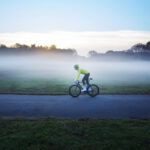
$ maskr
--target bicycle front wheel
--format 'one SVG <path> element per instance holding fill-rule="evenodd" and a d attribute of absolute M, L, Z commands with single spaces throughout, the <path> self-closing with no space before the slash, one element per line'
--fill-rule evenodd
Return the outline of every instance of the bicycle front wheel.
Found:
<path fill-rule="evenodd" d="M 99 87 L 97 85 L 93 84 L 92 84 L 90 85 L 89 85 L 87 89 L 87 93 L 92 97 L 94 97 L 98 95 L 99 93 Z"/>
<path fill-rule="evenodd" d="M 81 93 L 81 87 L 80 87 L 77 85 L 73 85 L 69 87 L 69 95 L 71 95 L 73 97 L 78 97 Z"/>

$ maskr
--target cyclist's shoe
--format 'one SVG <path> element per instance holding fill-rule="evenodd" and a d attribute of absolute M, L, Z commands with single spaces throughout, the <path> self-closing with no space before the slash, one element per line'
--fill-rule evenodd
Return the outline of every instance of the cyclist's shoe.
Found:
<path fill-rule="evenodd" d="M 84 92 L 87 90 L 86 87 L 87 86 L 83 86 L 81 91 Z"/>
<path fill-rule="evenodd" d="M 91 86 L 90 88 L 89 86 L 88 91 L 91 92 L 92 90 Z"/>

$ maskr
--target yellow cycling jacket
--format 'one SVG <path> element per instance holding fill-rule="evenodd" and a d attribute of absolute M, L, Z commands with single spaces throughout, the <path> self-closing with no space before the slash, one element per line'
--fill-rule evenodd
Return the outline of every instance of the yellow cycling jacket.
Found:
<path fill-rule="evenodd" d="M 80 68 L 79 67 L 78 72 L 76 78 L 76 80 L 78 80 L 80 76 L 80 74 L 88 74 L 89 72 L 87 70 Z"/>

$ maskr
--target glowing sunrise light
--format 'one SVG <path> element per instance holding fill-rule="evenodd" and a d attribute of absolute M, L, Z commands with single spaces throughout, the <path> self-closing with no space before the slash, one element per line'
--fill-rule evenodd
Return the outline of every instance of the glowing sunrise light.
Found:
<path fill-rule="evenodd" d="M 0 42 L 1 44 L 5 44 L 8 46 L 10 46 L 16 43 L 31 45 L 32 44 L 47 46 L 54 44 L 59 48 L 75 48 L 80 55 L 85 55 L 91 50 L 95 50 L 99 52 L 105 52 L 108 50 L 122 50 L 130 48 L 133 45 L 140 42 L 142 43 L 146 43 L 150 38 L 150 32 L 148 31 L 125 31 L 95 32 L 73 32 L 57 31 L 53 31 L 55 32 L 42 33 L 26 32 L 6 33 L 0 33 Z"/>

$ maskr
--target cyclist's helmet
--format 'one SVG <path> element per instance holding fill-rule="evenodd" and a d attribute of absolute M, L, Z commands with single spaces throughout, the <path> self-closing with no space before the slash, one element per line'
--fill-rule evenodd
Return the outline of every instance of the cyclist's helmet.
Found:
<path fill-rule="evenodd" d="M 79 69 L 79 65 L 77 64 L 75 64 L 74 67 L 75 69 Z"/>

